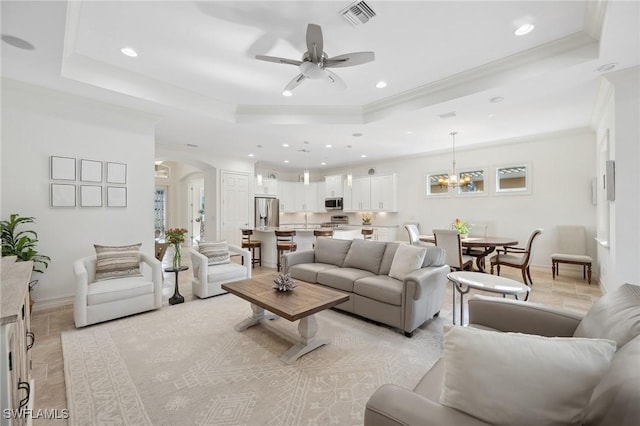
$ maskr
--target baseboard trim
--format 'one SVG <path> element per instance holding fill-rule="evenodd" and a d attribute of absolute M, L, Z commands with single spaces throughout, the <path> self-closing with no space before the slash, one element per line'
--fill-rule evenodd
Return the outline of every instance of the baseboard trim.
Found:
<path fill-rule="evenodd" d="M 40 312 L 45 310 L 61 308 L 66 306 L 73 305 L 74 301 L 74 296 L 69 296 L 69 297 L 40 301 L 34 302 L 32 312 L 37 313 L 35 312 Z"/>

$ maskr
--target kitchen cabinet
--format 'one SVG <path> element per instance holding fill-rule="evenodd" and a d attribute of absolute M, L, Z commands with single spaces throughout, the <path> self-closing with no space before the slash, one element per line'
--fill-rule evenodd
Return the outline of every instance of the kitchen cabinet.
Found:
<path fill-rule="evenodd" d="M 258 196 L 269 195 L 274 197 L 278 196 L 278 183 L 276 179 L 268 178 L 263 178 L 262 186 L 258 186 L 256 178 L 255 195 Z"/>
<path fill-rule="evenodd" d="M 368 212 L 385 211 L 397 211 L 397 179 L 396 174 L 370 177 L 359 177 L 353 179 L 352 188 L 345 188 L 344 205 L 344 211 L 364 211 Z"/>
<path fill-rule="evenodd" d="M 337 175 L 335 176 L 325 176 L 325 197 L 332 198 L 343 197 L 344 191 L 343 187 L 344 185 L 343 175 Z"/>
<path fill-rule="evenodd" d="M 319 182 L 313 182 L 308 185 L 304 185 L 303 183 L 294 183 L 293 194 L 294 192 L 294 210 L 300 212 L 311 212 L 318 211 L 318 190 Z"/>
<path fill-rule="evenodd" d="M 0 309 L 0 405 L 3 409 L 20 410 L 33 410 L 34 397 L 34 382 L 31 375 L 31 355 L 30 350 L 34 345 L 35 337 L 30 328 L 29 285 L 32 269 L 32 262 L 15 262 L 15 256 L 2 258 L 2 269 L 0 282 L 2 297 Z M 29 424 L 31 420 L 22 416 L 8 416 L 3 412 L 0 421 L 0 425 L 18 425 Z"/>
<path fill-rule="evenodd" d="M 373 239 L 377 241 L 384 241 L 386 242 L 391 241 L 395 241 L 397 232 L 397 228 L 385 227 L 374 227 Z"/>
<path fill-rule="evenodd" d="M 294 182 L 290 182 L 280 181 L 278 187 L 278 197 L 280 205 L 279 209 L 281 213 L 292 212 L 296 211 L 294 192 L 295 185 L 298 183 Z"/>

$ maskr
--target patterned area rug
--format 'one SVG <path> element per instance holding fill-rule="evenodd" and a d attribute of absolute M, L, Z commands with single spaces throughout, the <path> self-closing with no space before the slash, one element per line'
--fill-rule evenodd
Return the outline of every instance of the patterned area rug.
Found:
<path fill-rule="evenodd" d="M 435 363 L 442 351 L 442 319 L 435 319 L 422 326 L 410 340 L 399 332 L 334 310 L 318 313 L 318 337 L 330 338 L 332 342 L 304 356 L 290 366 L 282 363 L 279 358 L 291 345 L 281 334 L 295 334 L 297 325 L 280 318 L 270 322 L 267 326 L 259 325 L 238 333 L 232 327 L 250 314 L 250 304 L 232 295 L 222 296 L 167 307 L 151 312 L 63 333 L 62 339 L 67 396 L 70 412 L 70 424 L 185 425 L 348 425 L 363 424 L 365 402 L 382 383 L 393 383 L 412 389 L 422 375 Z"/>

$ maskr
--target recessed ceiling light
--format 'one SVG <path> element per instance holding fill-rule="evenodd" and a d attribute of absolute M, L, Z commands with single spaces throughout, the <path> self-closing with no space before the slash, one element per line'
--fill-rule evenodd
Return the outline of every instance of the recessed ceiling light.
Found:
<path fill-rule="evenodd" d="M 284 148 L 289 147 L 289 144 L 285 143 L 281 145 L 283 146 L 281 147 L 286 147 Z"/>
<path fill-rule="evenodd" d="M 321 165 L 324 166 L 328 163 L 325 162 L 321 162 Z"/>
<path fill-rule="evenodd" d="M 332 148 L 332 145 L 330 144 L 325 145 L 326 148 Z"/>
<path fill-rule="evenodd" d="M 366 154 L 363 154 L 359 157 L 364 158 L 368 157 L 367 156 Z"/>
<path fill-rule="evenodd" d="M 605 72 L 613 70 L 617 65 L 617 63 L 607 63 L 609 64 L 605 64 L 598 67 L 596 69 L 597 72 Z"/>
<path fill-rule="evenodd" d="M 386 82 L 381 80 L 376 83 L 376 87 L 379 88 L 384 88 L 388 85 L 387 84 Z"/>
<path fill-rule="evenodd" d="M 517 28 L 513 33 L 517 36 L 521 36 L 530 33 L 536 27 L 532 24 L 528 23 L 529 24 L 524 24 Z"/>
<path fill-rule="evenodd" d="M 289 90 L 284 90 L 282 93 L 283 96 L 288 97 L 292 96 L 293 93 Z"/>
<path fill-rule="evenodd" d="M 489 99 L 490 102 L 493 103 L 498 103 L 504 101 L 504 97 L 500 96 L 496 96 Z"/>
<path fill-rule="evenodd" d="M 353 133 L 352 136 L 355 137 L 359 137 L 363 136 L 363 133 Z"/>
<path fill-rule="evenodd" d="M 285 160 L 282 162 L 286 163 L 289 163 L 289 160 Z"/>
<path fill-rule="evenodd" d="M 254 155 L 255 154 L 251 153 L 247 155 L 250 157 L 254 157 Z"/>
<path fill-rule="evenodd" d="M 129 47 L 123 47 L 121 50 L 121 52 L 125 55 L 129 57 L 137 57 L 138 55 L 136 51 L 133 48 Z"/>
<path fill-rule="evenodd" d="M 456 112 L 454 111 L 438 115 L 441 119 L 445 119 L 452 118 L 456 117 Z"/>
<path fill-rule="evenodd" d="M 198 146 L 198 145 L 190 143 L 187 143 L 186 146 L 193 148 L 197 148 Z"/>
<path fill-rule="evenodd" d="M 488 118 L 493 118 L 494 116 L 494 114 L 493 113 L 489 113 L 488 116 Z"/>
<path fill-rule="evenodd" d="M 414 132 L 410 130 L 406 130 L 404 133 L 407 135 L 412 135 Z"/>

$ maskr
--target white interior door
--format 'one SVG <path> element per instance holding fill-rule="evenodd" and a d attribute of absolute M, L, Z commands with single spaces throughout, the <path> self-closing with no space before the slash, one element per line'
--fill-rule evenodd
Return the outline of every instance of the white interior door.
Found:
<path fill-rule="evenodd" d="M 222 171 L 222 236 L 228 243 L 239 246 L 241 245 L 241 228 L 248 227 L 250 214 L 249 201 L 250 196 L 249 189 L 249 175 L 241 173 Z"/>
<path fill-rule="evenodd" d="M 192 245 L 196 245 L 199 240 L 203 239 L 204 227 L 202 220 L 204 216 L 204 179 L 199 179 L 189 182 L 189 211 L 190 237 Z"/>

